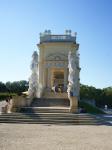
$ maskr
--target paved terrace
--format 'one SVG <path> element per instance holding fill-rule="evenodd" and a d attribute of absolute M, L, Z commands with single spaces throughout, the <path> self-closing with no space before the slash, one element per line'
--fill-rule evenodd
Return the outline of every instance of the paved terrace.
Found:
<path fill-rule="evenodd" d="M 0 150 L 49 150 L 112 150 L 112 146 L 111 142 L 112 136 L 112 127 L 110 126 L 89 126 L 87 125 L 83 126 L 79 126 L 49 125 L 26 124 L 25 124 L 0 124 Z"/>
<path fill-rule="evenodd" d="M 112 136 L 112 126 L 110 125 L 75 125 L 57 124 L 59 125 L 53 124 L 38 124 L 18 123 L 0 123 L 0 150 L 51 150 L 112 150 L 112 146 L 111 142 Z M 95 117 L 100 117 L 108 122 L 112 122 L 112 115 L 103 115 L 101 116 L 97 116 Z"/>

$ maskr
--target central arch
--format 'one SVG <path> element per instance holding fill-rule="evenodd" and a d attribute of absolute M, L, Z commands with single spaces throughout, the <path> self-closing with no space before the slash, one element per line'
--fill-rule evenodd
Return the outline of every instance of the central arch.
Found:
<path fill-rule="evenodd" d="M 52 80 L 51 86 L 55 86 L 55 85 L 64 87 L 64 69 L 60 68 L 62 69 L 57 68 L 53 68 L 52 71 L 52 77 L 51 82 Z"/>

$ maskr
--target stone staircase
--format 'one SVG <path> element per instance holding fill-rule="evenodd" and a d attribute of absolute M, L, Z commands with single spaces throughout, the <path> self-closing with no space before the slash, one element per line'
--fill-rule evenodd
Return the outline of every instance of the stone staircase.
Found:
<path fill-rule="evenodd" d="M 25 124 L 23 123 L 32 124 L 50 124 L 67 125 L 100 125 L 104 124 L 104 122 L 93 115 L 87 114 L 74 114 L 69 112 L 69 100 L 64 98 L 43 98 L 41 99 L 37 98 L 39 99 L 34 99 L 30 107 L 21 107 L 18 112 L 6 114 L 5 113 L 0 115 L 0 123 L 20 123 Z"/>
<path fill-rule="evenodd" d="M 35 114 L 42 113 L 69 113 L 69 107 L 22 107 L 20 111 L 22 113 L 31 113 Z"/>
<path fill-rule="evenodd" d="M 105 123 L 102 120 L 98 119 L 94 116 L 89 114 L 73 114 L 65 112 L 63 113 L 64 112 L 59 113 L 57 112 L 58 113 L 50 112 L 40 112 L 38 113 L 18 113 L 4 114 L 0 115 L 0 123 L 13 123 L 30 124 L 46 124 L 63 125 L 102 125 Z"/>
<path fill-rule="evenodd" d="M 33 106 L 29 107 L 22 107 L 20 110 L 20 112 L 11 113 L 7 114 L 1 114 L 0 117 L 0 123 L 12 123 L 29 124 L 43 124 L 52 125 L 50 124 L 57 125 L 101 125 L 105 124 L 102 120 L 93 115 L 87 114 L 74 114 L 69 112 L 69 107 L 36 107 Z M 33 103 L 32 105 L 34 105 Z"/>

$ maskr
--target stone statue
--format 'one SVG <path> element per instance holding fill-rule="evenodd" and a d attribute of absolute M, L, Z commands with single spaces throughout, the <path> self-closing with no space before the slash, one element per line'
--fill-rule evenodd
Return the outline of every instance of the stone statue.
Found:
<path fill-rule="evenodd" d="M 68 55 L 68 66 L 69 70 L 68 81 L 69 81 L 68 88 L 67 93 L 68 91 L 68 95 L 73 96 L 77 96 L 77 85 L 78 81 L 77 72 L 76 57 L 75 52 L 71 52 L 71 50 Z"/>
<path fill-rule="evenodd" d="M 38 55 L 36 51 L 35 50 L 32 56 L 32 58 L 31 67 L 30 67 L 32 72 L 31 77 L 29 79 L 29 86 L 28 93 L 29 97 L 38 97 Z"/>

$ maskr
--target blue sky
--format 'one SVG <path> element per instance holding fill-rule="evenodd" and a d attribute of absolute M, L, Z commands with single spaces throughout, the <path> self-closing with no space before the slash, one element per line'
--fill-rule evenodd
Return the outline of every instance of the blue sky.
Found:
<path fill-rule="evenodd" d="M 94 86 L 97 88 L 102 88 L 112 86 L 112 0 L 0 0 L 0 81 L 5 82 L 9 81 L 28 80 L 30 73 L 30 68 L 31 56 L 34 50 L 38 50 L 36 45 L 39 41 L 39 33 L 44 31 L 46 29 L 51 29 L 52 33 L 59 34 L 63 34 L 66 29 L 70 29 L 74 32 L 78 33 L 77 37 L 77 41 L 80 45 L 80 61 L 81 71 L 80 75 L 81 83 Z"/>

